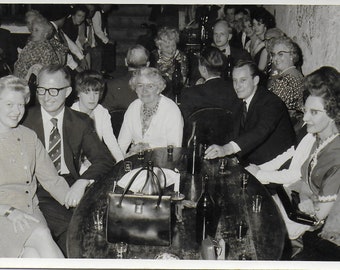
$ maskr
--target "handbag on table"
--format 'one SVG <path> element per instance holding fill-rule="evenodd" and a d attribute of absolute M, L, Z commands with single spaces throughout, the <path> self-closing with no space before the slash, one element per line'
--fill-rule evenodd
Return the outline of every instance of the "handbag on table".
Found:
<path fill-rule="evenodd" d="M 118 242 L 122 241 L 129 244 L 144 245 L 167 246 L 171 244 L 171 213 L 170 196 L 164 196 L 159 177 L 153 171 L 152 165 L 147 167 L 143 167 L 134 175 L 126 186 L 122 194 L 117 194 L 111 191 L 108 195 L 108 204 L 106 228 L 108 242 Z M 148 171 L 146 180 L 144 186 L 152 185 L 154 191 L 158 194 L 143 194 L 139 193 L 131 194 L 127 194 L 131 186 L 139 174 L 144 170 Z M 164 189 L 166 185 L 165 174 L 163 172 L 164 182 Z"/>

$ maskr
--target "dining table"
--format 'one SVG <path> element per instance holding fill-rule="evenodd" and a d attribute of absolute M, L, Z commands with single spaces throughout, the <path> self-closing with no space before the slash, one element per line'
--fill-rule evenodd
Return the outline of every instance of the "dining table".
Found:
<path fill-rule="evenodd" d="M 108 175 L 104 179 L 95 182 L 89 187 L 79 204 L 75 209 L 69 226 L 67 240 L 67 257 L 72 258 L 116 258 L 115 243 L 107 241 L 106 230 L 106 213 L 108 206 L 108 194 L 113 191 L 121 193 L 123 189 L 117 189 L 117 183 L 127 172 L 126 163 L 133 169 L 141 168 L 152 161 L 155 166 L 172 170 L 180 173 L 179 192 L 184 195 L 184 199 L 178 203 L 177 208 L 181 210 L 181 217 L 172 214 L 171 240 L 170 245 L 162 246 L 143 245 L 129 244 L 126 259 L 152 259 L 159 258 L 161 254 L 170 254 L 177 259 L 188 260 L 201 260 L 205 258 L 202 246 L 196 240 L 196 206 L 202 192 L 202 180 L 203 176 L 208 176 L 208 190 L 216 205 L 220 211 L 216 223 L 216 233 L 210 238 L 219 240 L 223 239 L 223 248 L 217 250 L 223 250 L 223 256 L 217 259 L 230 260 L 280 260 L 282 255 L 287 234 L 285 224 L 277 207 L 266 187 L 244 169 L 238 162 L 236 157 L 227 157 L 208 160 L 200 157 L 198 167 L 194 174 L 187 169 L 190 155 L 190 148 L 174 147 L 172 153 L 165 147 L 146 150 L 143 155 L 133 155 L 116 164 Z M 254 195 L 260 195 L 262 199 L 261 211 L 254 213 L 252 199 Z M 241 221 L 245 230 L 240 238 L 238 227 Z M 246 176 L 247 184 L 242 180 Z"/>

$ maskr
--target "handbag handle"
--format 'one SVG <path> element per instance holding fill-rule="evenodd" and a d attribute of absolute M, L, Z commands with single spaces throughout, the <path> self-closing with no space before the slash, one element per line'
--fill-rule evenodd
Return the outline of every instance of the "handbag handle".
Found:
<path fill-rule="evenodd" d="M 141 172 L 141 171 L 145 170 L 145 166 L 135 173 L 135 174 L 131 179 L 128 184 L 125 188 L 121 197 L 120 198 L 118 205 L 121 206 L 121 204 L 126 194 L 137 177 Z M 162 195 L 162 190 L 158 176 L 152 171 L 150 172 L 156 177 L 152 177 L 152 179 L 154 183 L 156 186 L 158 193 L 157 207 L 159 207 L 161 200 L 163 193 Z M 158 165 L 157 168 L 159 168 L 162 173 L 164 177 L 164 189 L 166 186 L 166 177 L 164 172 Z M 156 178 L 156 179 L 153 178 L 157 177 Z"/>

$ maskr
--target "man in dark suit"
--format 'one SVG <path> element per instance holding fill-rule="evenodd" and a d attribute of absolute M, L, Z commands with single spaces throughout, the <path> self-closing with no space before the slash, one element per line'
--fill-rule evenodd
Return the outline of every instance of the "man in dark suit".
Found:
<path fill-rule="evenodd" d="M 259 81 L 259 72 L 256 64 L 250 61 L 239 61 L 235 66 L 232 72 L 234 88 L 239 99 L 243 100 L 244 103 L 238 108 L 238 112 L 234 121 L 234 139 L 230 142 L 222 146 L 212 145 L 206 150 L 206 158 L 211 159 L 228 155 L 237 154 L 241 162 L 245 164 L 250 163 L 261 164 L 272 159 L 286 150 L 294 144 L 295 140 L 295 134 L 289 116 L 287 109 L 281 99 L 266 89 L 258 87 Z"/>
<path fill-rule="evenodd" d="M 65 107 L 65 101 L 72 91 L 70 75 L 67 68 L 57 65 L 43 67 L 38 76 L 37 97 L 40 105 L 29 109 L 26 117 L 24 120 L 24 125 L 34 130 L 44 145 L 56 167 L 60 175 L 64 176 L 71 187 L 70 195 L 74 200 L 70 202 L 70 206 L 76 207 L 83 195 L 86 188 L 94 181 L 102 179 L 111 169 L 114 162 L 108 150 L 98 138 L 91 119 L 85 114 L 74 111 L 69 108 Z M 72 210 L 60 206 L 41 185 L 39 186 L 37 192 L 39 200 L 39 206 L 45 217 L 49 227 L 58 244 L 66 255 L 66 236 L 68 225 L 72 216 Z M 81 175 L 79 175 L 80 159 L 81 154 L 84 154 L 91 163 L 91 166 Z M 58 140 L 53 143 L 53 141 L 57 136 Z"/>
<path fill-rule="evenodd" d="M 250 39 L 248 38 L 243 30 L 244 28 L 244 17 L 249 15 L 248 11 L 244 8 L 242 7 L 238 7 L 240 8 L 236 8 L 235 13 L 233 30 L 233 35 L 229 43 L 232 46 L 244 49 L 246 42 Z"/>
<path fill-rule="evenodd" d="M 187 120 L 188 116 L 195 111 L 202 108 L 213 107 L 217 107 L 226 109 L 232 112 L 234 105 L 240 103 L 233 88 L 231 81 L 227 81 L 220 77 L 225 62 L 225 58 L 220 50 L 214 47 L 207 47 L 202 52 L 199 58 L 198 67 L 201 76 L 204 80 L 204 84 L 198 84 L 182 90 L 182 96 L 180 108 L 182 112 L 184 119 Z"/>
<path fill-rule="evenodd" d="M 105 107 L 110 111 L 117 109 L 127 109 L 131 102 L 137 98 L 136 92 L 131 89 L 129 85 L 129 81 L 134 71 L 142 67 L 149 66 L 149 52 L 142 46 L 137 44 L 129 48 L 127 55 L 125 59 L 125 64 L 127 67 L 127 72 L 123 75 L 107 82 L 107 91 L 101 104 Z"/>
<path fill-rule="evenodd" d="M 230 78 L 231 76 L 231 72 L 233 67 L 237 61 L 242 60 L 251 60 L 250 54 L 246 51 L 244 49 L 232 46 L 229 43 L 232 37 L 232 30 L 228 24 L 228 22 L 224 20 L 220 20 L 215 23 L 213 30 L 213 46 L 218 48 L 227 58 L 226 66 L 224 71 L 221 77 Z"/>

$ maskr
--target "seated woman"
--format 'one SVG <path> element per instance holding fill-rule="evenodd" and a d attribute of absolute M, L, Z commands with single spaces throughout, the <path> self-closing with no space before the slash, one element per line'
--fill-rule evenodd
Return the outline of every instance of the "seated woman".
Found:
<path fill-rule="evenodd" d="M 151 51 L 150 60 L 150 66 L 154 67 L 160 70 L 161 74 L 165 79 L 167 83 L 167 87 L 166 92 L 170 89 L 170 83 L 172 79 L 172 75 L 175 69 L 176 61 L 180 64 L 181 71 L 184 83 L 188 74 L 188 61 L 186 55 L 176 48 L 179 41 L 179 33 L 177 29 L 173 28 L 164 27 L 159 30 L 155 39 L 155 43 L 158 50 Z"/>
<path fill-rule="evenodd" d="M 0 257 L 33 257 L 62 258 L 63 254 L 53 240 L 44 218 L 38 206 L 38 199 L 36 195 L 37 179 L 44 188 L 49 191 L 60 204 L 64 204 L 66 200 L 69 189 L 67 182 L 63 178 L 59 176 L 50 158 L 43 145 L 32 130 L 18 124 L 24 115 L 25 105 L 29 100 L 29 89 L 25 81 L 14 76 L 10 75 L 0 79 L 0 149 L 1 153 L 0 164 Z M 66 201 L 65 206 L 70 206 Z"/>
<path fill-rule="evenodd" d="M 254 62 L 259 66 L 259 64 L 262 53 L 265 49 L 265 44 L 256 34 L 253 26 L 252 21 L 249 15 L 248 15 L 243 18 L 243 25 L 244 31 L 247 37 L 249 37 L 249 41 L 245 44 L 245 48 L 250 54 Z"/>
<path fill-rule="evenodd" d="M 296 68 L 295 64 L 299 62 L 299 54 L 297 45 L 288 37 L 283 36 L 273 39 L 270 47 L 270 51 L 272 59 L 272 61 L 276 68 L 278 74 L 275 78 L 271 83 L 270 90 L 280 97 L 285 103 L 288 109 L 291 113 L 295 113 L 301 111 L 303 104 L 303 76 L 300 71 Z"/>
<path fill-rule="evenodd" d="M 66 60 L 67 48 L 56 40 L 51 38 L 53 34 L 53 25 L 42 16 L 38 16 L 33 19 L 32 24 L 32 32 L 27 43 L 20 53 L 18 59 L 14 65 L 14 73 L 17 77 L 25 79 L 28 81 L 31 74 L 28 73 L 31 67 L 36 64 L 43 66 L 51 64 L 65 64 Z"/>
<path fill-rule="evenodd" d="M 75 87 L 78 95 L 79 100 L 74 103 L 71 108 L 77 111 L 85 113 L 91 117 L 94 120 L 96 131 L 100 139 L 103 140 L 106 145 L 117 162 L 121 161 L 124 158 L 112 129 L 111 117 L 107 109 L 98 103 L 102 96 L 105 88 L 105 83 L 103 77 L 99 72 L 95 71 L 87 70 L 89 71 L 84 71 L 76 75 L 75 80 Z"/>
<path fill-rule="evenodd" d="M 328 67 L 323 67 L 306 76 L 305 85 L 310 94 L 305 103 L 303 120 L 307 125 L 308 134 L 302 140 L 295 151 L 291 149 L 285 154 L 265 164 L 259 166 L 251 165 L 246 168 L 263 183 L 273 182 L 285 185 L 288 190 L 294 189 L 300 192 L 300 200 L 299 209 L 307 214 L 314 215 L 317 219 L 322 220 L 326 219 L 335 200 L 340 189 L 340 140 L 339 135 L 340 113 L 340 75 L 334 68 Z M 276 200 L 285 220 L 290 239 L 298 239 L 306 230 L 314 230 L 309 226 L 303 225 L 289 220 L 278 200 Z M 293 156 L 289 169 L 281 171 L 277 171 L 280 166 L 291 157 Z"/>
<path fill-rule="evenodd" d="M 252 14 L 253 27 L 256 35 L 262 41 L 266 40 L 265 39 L 265 35 L 267 30 L 271 28 L 275 27 L 275 17 L 264 8 L 262 7 L 257 7 Z M 269 53 L 266 47 L 265 49 L 261 51 L 261 54 L 259 58 L 258 67 L 261 71 L 265 71 L 266 68 L 269 61 Z"/>
<path fill-rule="evenodd" d="M 183 126 L 183 121 L 181 113 L 177 105 L 171 100 L 161 94 L 166 85 L 160 71 L 155 68 L 144 67 L 134 72 L 129 84 L 132 90 L 136 91 L 138 98 L 130 104 L 124 116 L 124 120 L 118 138 L 118 142 L 125 155 L 131 144 L 128 155 L 134 154 L 141 150 L 158 147 L 165 147 L 171 145 L 178 147 L 182 146 Z"/>

